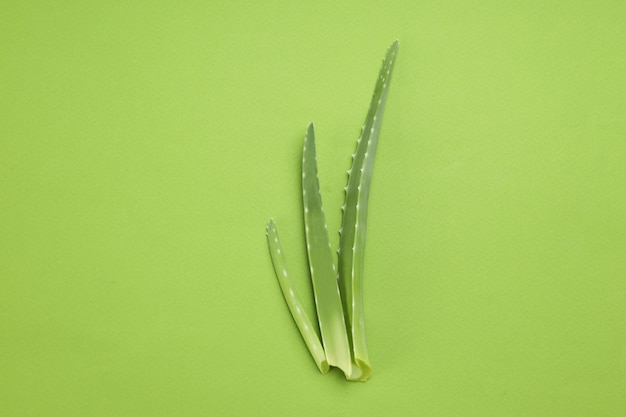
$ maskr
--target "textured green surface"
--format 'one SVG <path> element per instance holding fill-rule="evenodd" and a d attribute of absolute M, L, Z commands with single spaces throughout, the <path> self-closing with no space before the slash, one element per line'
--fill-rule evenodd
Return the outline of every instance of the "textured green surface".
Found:
<path fill-rule="evenodd" d="M 625 2 L 532 1 L 520 3 L 490 1 L 416 2 L 194 2 L 151 5 L 137 2 L 6 2 L 0 9 L 0 410 L 1 416 L 169 416 L 348 415 L 505 416 L 621 416 L 626 411 L 626 256 L 626 51 Z M 294 280 L 309 315 L 313 313 L 309 283 L 295 272 L 307 269 L 300 192 L 302 128 L 315 121 L 319 173 L 331 243 L 337 245 L 346 174 L 382 52 L 397 37 L 402 42 L 376 162 L 368 215 L 365 292 L 368 350 L 376 372 L 366 384 L 349 384 L 338 370 L 321 376 L 294 326 L 274 276 L 263 231 L 268 218 L 275 215 Z"/>

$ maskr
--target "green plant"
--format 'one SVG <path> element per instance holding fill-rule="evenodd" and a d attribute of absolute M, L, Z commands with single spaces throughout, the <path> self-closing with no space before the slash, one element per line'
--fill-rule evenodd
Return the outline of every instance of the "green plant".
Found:
<path fill-rule="evenodd" d="M 348 183 L 345 189 L 345 203 L 342 209 L 343 214 L 338 253 L 338 265 L 334 264 L 334 258 L 329 238 L 320 191 L 317 170 L 314 128 L 312 122 L 307 128 L 303 150 L 302 167 L 302 188 L 306 244 L 321 340 L 302 306 L 288 271 L 275 222 L 270 220 L 267 227 L 267 237 L 273 265 L 283 294 L 292 315 L 315 362 L 322 373 L 326 373 L 331 365 L 340 368 L 348 380 L 365 381 L 372 374 L 365 337 L 365 326 L 363 300 L 363 270 L 368 200 L 376 150 L 392 73 L 398 48 L 398 40 L 389 47 L 380 70 L 371 102 L 348 173 Z"/>

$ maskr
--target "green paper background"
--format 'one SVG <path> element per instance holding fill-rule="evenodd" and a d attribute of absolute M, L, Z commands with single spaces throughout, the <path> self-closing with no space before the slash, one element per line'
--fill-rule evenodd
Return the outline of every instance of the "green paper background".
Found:
<path fill-rule="evenodd" d="M 53 416 L 547 416 L 624 416 L 626 406 L 626 1 L 405 1 L 211 2 L 5 2 L 0 8 L 0 411 L 2 417 Z M 308 121 L 315 121 L 321 184 L 330 230 L 338 230 L 347 169 L 386 47 L 398 37 L 401 44 L 379 146 L 370 202 L 365 285 L 368 338 L 374 376 L 366 383 L 347 383 L 338 371 L 320 376 L 287 310 L 273 272 L 264 235 L 266 220 L 276 218 L 288 261 L 303 295 L 309 295 L 302 225 L 299 168 L 302 140 Z"/>

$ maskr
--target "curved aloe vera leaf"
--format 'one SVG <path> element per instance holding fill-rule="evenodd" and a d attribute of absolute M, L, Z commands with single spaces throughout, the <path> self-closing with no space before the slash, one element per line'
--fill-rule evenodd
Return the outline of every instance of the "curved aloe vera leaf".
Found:
<path fill-rule="evenodd" d="M 288 272 L 282 248 L 276 227 L 275 222 L 270 219 L 266 231 L 270 253 L 279 284 L 288 307 L 301 334 L 309 351 L 321 373 L 326 374 L 330 368 L 323 348 L 318 336 L 301 303 L 297 292 Z"/>
<path fill-rule="evenodd" d="M 352 373 L 350 348 L 337 278 L 337 272 L 334 263 L 334 257 L 329 239 L 322 202 L 317 171 L 316 152 L 313 123 L 308 125 L 303 149 L 302 172 L 302 185 L 306 242 L 308 256 L 320 331 L 328 363 L 341 369 L 346 376 Z"/>
<path fill-rule="evenodd" d="M 345 204 L 342 208 L 343 216 L 340 237 L 338 264 L 343 306 L 351 330 L 350 334 L 352 347 L 353 359 L 357 369 L 348 378 L 365 381 L 371 374 L 371 369 L 365 337 L 363 298 L 363 272 L 368 200 L 376 150 L 392 73 L 398 48 L 398 40 L 389 47 L 381 67 L 368 113 L 353 157 L 352 166 L 348 173 L 348 184 L 346 188 Z"/>

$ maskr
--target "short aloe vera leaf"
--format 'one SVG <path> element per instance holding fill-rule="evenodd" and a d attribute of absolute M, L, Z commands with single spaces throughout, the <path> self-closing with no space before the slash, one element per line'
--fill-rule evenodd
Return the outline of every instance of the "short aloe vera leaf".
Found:
<path fill-rule="evenodd" d="M 398 40 L 390 46 L 383 61 L 375 87 L 369 110 L 353 155 L 352 166 L 348 173 L 348 183 L 345 190 L 346 192 L 340 237 L 338 264 L 343 306 L 350 328 L 353 359 L 358 370 L 348 379 L 365 380 L 372 374 L 365 337 L 365 322 L 363 302 L 363 273 L 368 201 L 376 151 L 392 73 L 398 48 Z"/>
<path fill-rule="evenodd" d="M 315 140 L 313 123 L 307 129 L 303 150 L 302 171 L 302 186 L 306 243 L 320 331 L 327 359 L 330 365 L 339 367 L 348 377 L 352 372 L 350 348 L 337 278 L 337 272 L 334 262 L 334 256 L 329 239 L 320 190 L 317 169 Z"/>
<path fill-rule="evenodd" d="M 317 366 L 322 374 L 328 373 L 329 365 L 322 345 L 313 325 L 312 324 L 301 303 L 295 287 L 287 269 L 284 255 L 274 220 L 270 220 L 266 229 L 266 233 L 271 257 L 282 293 L 290 311 L 307 347 Z"/>

